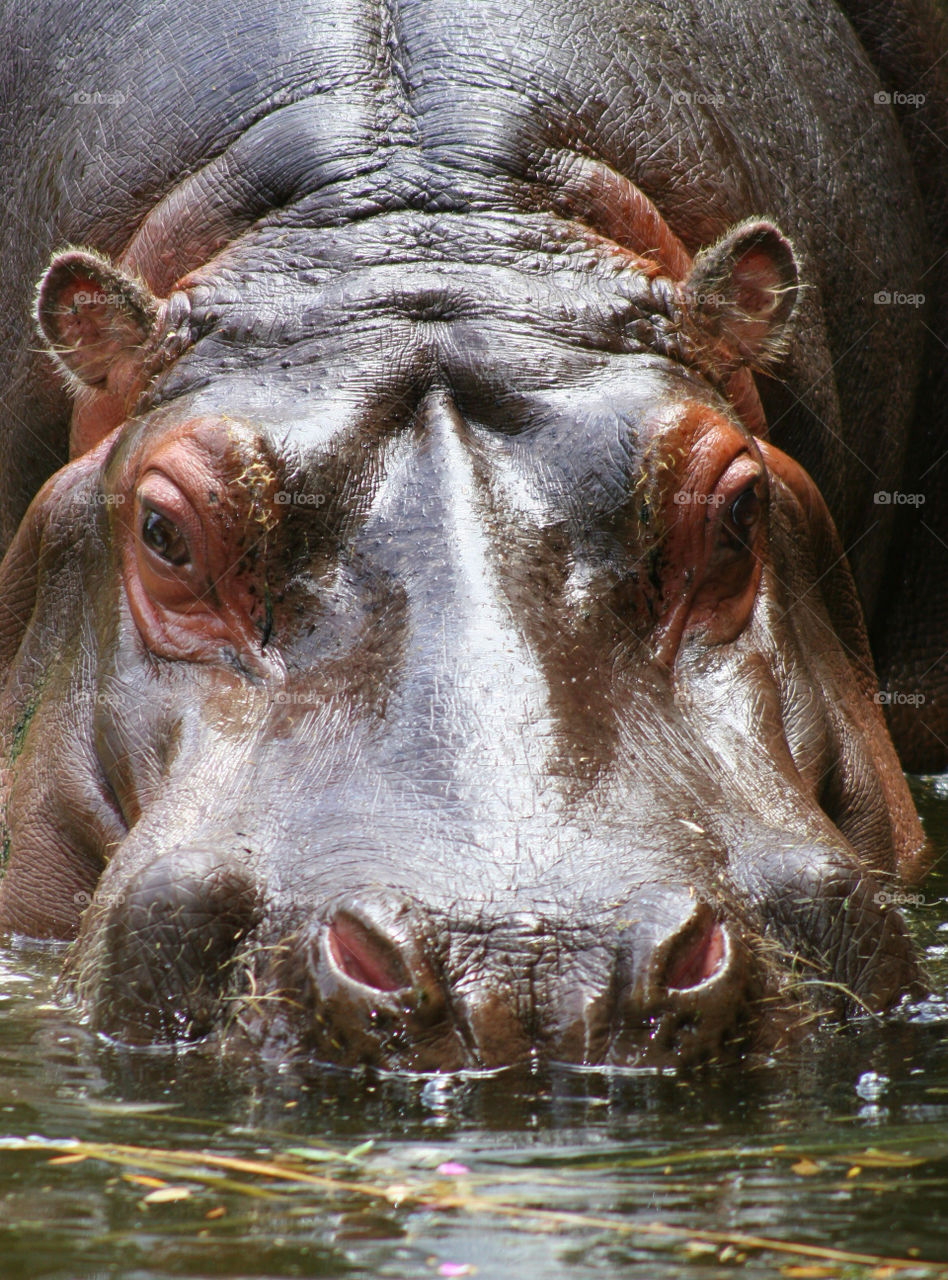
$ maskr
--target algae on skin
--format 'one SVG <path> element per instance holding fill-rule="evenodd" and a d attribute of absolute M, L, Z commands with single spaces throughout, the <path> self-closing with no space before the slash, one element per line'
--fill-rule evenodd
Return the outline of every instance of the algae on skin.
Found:
<path fill-rule="evenodd" d="M 30 725 L 38 707 L 39 695 L 37 690 L 27 703 L 13 727 L 9 756 L 10 765 L 16 762 L 23 749 Z"/>

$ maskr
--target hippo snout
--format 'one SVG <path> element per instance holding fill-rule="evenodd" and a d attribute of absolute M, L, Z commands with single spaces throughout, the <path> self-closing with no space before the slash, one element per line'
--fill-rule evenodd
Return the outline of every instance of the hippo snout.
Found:
<path fill-rule="evenodd" d="M 713 1059 L 730 1047 L 747 1013 L 751 968 L 739 931 L 685 891 L 663 890 L 641 895 L 626 906 L 576 910 L 582 922 L 538 911 L 482 912 L 471 922 L 411 904 L 351 902 L 339 908 L 309 944 L 309 1002 L 315 1015 L 315 1056 L 344 1056 L 349 1062 L 397 1062 L 412 1070 L 498 1066 L 535 1059 L 592 1064 L 611 1062 L 653 1064 Z"/>
<path fill-rule="evenodd" d="M 517 887 L 515 902 L 501 890 L 451 897 L 433 884 L 408 890 L 381 869 L 349 889 L 357 856 L 339 857 L 347 874 L 321 895 L 261 876 L 259 855 L 234 835 L 199 839 L 158 855 L 112 889 L 107 877 L 85 919 L 74 981 L 98 1031 L 127 1043 L 198 1040 L 217 1032 L 272 1059 L 416 1071 L 479 1069 L 535 1062 L 659 1067 L 731 1061 L 758 1044 L 766 1008 L 809 996 L 854 1008 L 883 1008 L 919 978 L 902 918 L 879 903 L 878 882 L 829 848 L 782 839 L 772 832 L 748 855 L 738 893 L 714 893 L 656 879 L 607 900 L 537 885 Z M 364 865 L 382 856 L 361 851 Z M 778 1037 L 791 1025 L 781 1018 Z"/>
<path fill-rule="evenodd" d="M 110 902 L 98 903 L 93 956 L 87 956 L 84 971 L 97 973 L 92 1003 L 96 1029 L 129 1042 L 199 1039 L 221 1025 L 271 1056 L 422 1071 L 496 1067 L 537 1060 L 592 1064 L 668 1065 L 720 1059 L 741 1043 L 755 972 L 738 926 L 684 888 L 648 887 L 621 904 L 576 904 L 573 918 L 547 910 L 480 909 L 473 917 L 377 887 L 337 899 L 315 918 L 274 933 L 249 874 L 209 849 L 188 848 L 162 855 Z M 268 894 L 269 912 L 279 896 Z"/>

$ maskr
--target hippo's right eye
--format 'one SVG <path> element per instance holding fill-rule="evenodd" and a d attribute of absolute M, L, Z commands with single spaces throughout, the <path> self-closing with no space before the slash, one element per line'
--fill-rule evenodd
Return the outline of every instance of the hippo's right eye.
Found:
<path fill-rule="evenodd" d="M 165 561 L 173 566 L 182 566 L 190 563 L 191 555 L 188 542 L 178 527 L 167 517 L 153 508 L 144 507 L 141 528 L 142 542 Z"/>
<path fill-rule="evenodd" d="M 261 647 L 261 619 L 268 619 L 264 581 L 253 560 L 255 529 L 236 501 L 224 501 L 226 483 L 235 466 L 229 436 L 220 452 L 197 445 L 182 430 L 140 470 L 128 506 L 119 506 L 123 579 L 126 596 L 141 640 L 154 656 L 175 660 L 232 662 L 234 653 L 240 654 L 241 669 L 256 661 Z M 244 492 L 235 486 L 237 498 Z"/>
<path fill-rule="evenodd" d="M 751 534 L 758 522 L 761 514 L 762 506 L 760 497 L 754 486 L 748 486 L 731 505 L 729 514 L 732 523 L 738 531 L 746 535 Z"/>

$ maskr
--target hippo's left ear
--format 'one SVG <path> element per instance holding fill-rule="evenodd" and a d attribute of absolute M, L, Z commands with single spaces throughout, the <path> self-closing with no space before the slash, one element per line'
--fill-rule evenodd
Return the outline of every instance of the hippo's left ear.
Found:
<path fill-rule="evenodd" d="M 732 227 L 716 244 L 697 253 L 691 271 L 678 289 L 693 324 L 729 349 L 739 363 L 762 369 L 786 353 L 789 320 L 794 309 L 798 290 L 798 267 L 792 245 L 772 223 L 764 220 L 749 220 Z"/>

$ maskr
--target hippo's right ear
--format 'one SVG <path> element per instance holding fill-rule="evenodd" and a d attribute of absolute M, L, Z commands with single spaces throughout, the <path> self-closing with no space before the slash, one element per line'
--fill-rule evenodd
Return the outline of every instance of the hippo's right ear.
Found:
<path fill-rule="evenodd" d="M 795 307 L 799 284 L 797 262 L 792 245 L 771 222 L 755 219 L 736 224 L 715 244 L 697 253 L 690 273 L 679 289 L 694 325 L 726 348 L 738 363 L 763 369 L 786 353 L 789 320 Z"/>
<path fill-rule="evenodd" d="M 76 457 L 93 447 L 131 414 L 145 386 L 159 365 L 158 339 L 168 304 L 155 298 L 146 285 L 119 269 L 98 253 L 72 247 L 55 255 L 37 290 L 36 322 L 58 367 L 66 378 L 75 397 L 70 436 L 70 456 Z"/>
<path fill-rule="evenodd" d="M 115 362 L 132 353 L 142 352 L 158 321 L 160 306 L 146 286 L 114 266 L 103 256 L 88 250 L 69 249 L 55 255 L 37 290 L 37 323 L 53 355 L 66 372 L 81 383 L 91 386 L 104 385 Z"/>

